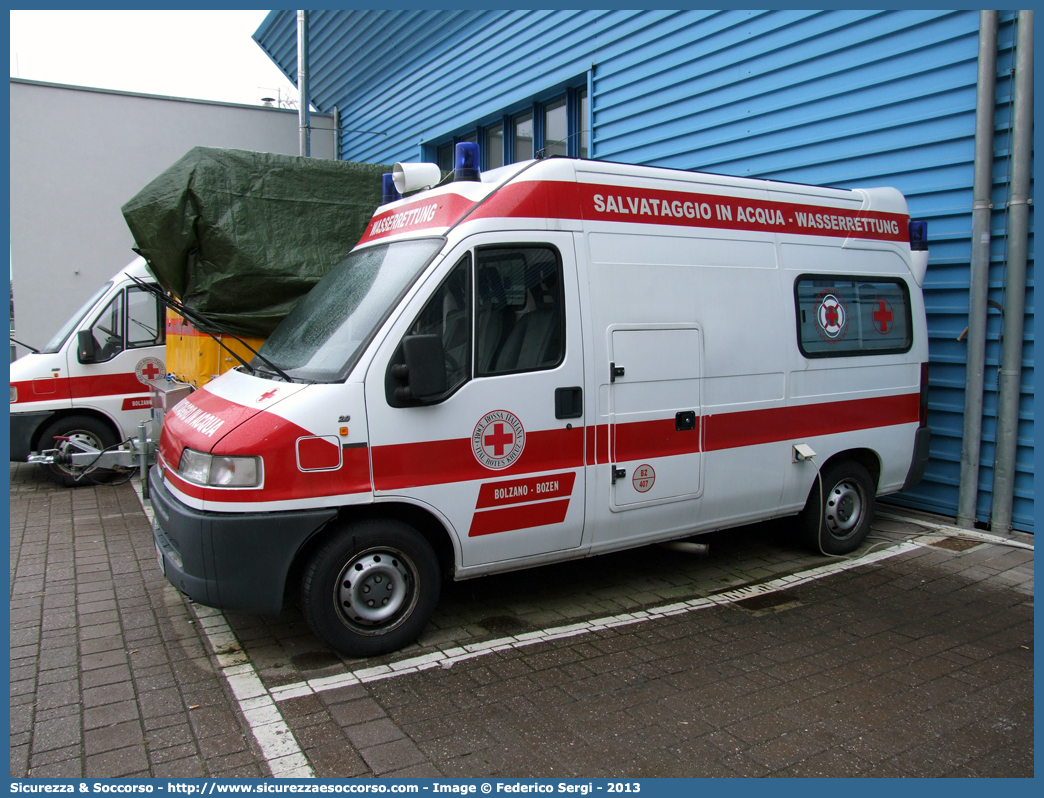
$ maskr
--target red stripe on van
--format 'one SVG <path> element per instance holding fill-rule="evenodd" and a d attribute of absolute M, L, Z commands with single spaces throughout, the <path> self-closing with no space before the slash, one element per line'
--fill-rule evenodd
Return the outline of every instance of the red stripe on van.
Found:
<path fill-rule="evenodd" d="M 72 398 L 85 398 L 95 396 L 103 396 L 125 394 L 145 394 L 149 393 L 149 387 L 140 381 L 134 372 L 118 374 L 96 375 L 70 378 L 70 390 Z"/>
<path fill-rule="evenodd" d="M 521 529 L 563 523 L 571 499 L 562 499 L 553 501 L 475 512 L 468 536 L 473 537 Z"/>
<path fill-rule="evenodd" d="M 577 219 L 716 229 L 739 230 L 903 242 L 908 241 L 908 215 L 752 199 L 719 194 L 711 194 L 561 181 L 522 181 L 506 185 L 474 210 L 468 219 L 493 218 L 526 218 Z"/>
<path fill-rule="evenodd" d="M 370 493 L 369 454 L 366 445 L 343 447 L 341 468 L 330 471 L 300 472 L 297 467 L 294 445 L 299 428 L 293 425 L 293 429 L 287 428 L 281 431 L 278 448 L 263 456 L 264 483 L 262 488 L 222 488 L 204 487 L 187 482 L 178 476 L 165 452 L 177 450 L 176 446 L 168 446 L 161 454 L 170 467 L 164 470 L 164 478 L 182 493 L 200 501 L 230 503 L 292 501 L 316 497 Z M 259 454 L 256 450 L 245 447 L 241 454 Z"/>
<path fill-rule="evenodd" d="M 452 226 L 469 210 L 475 205 L 475 201 L 456 193 L 447 193 L 435 196 L 424 196 L 373 217 L 360 241 L 361 244 L 396 235 Z"/>
<path fill-rule="evenodd" d="M 564 219 L 662 225 L 680 227 L 766 232 L 900 242 L 908 242 L 908 215 L 818 205 L 753 199 L 718 193 L 698 193 L 568 181 L 520 180 L 508 183 L 479 204 L 459 194 L 449 193 L 408 203 L 374 217 L 361 241 L 366 242 L 401 233 L 451 226 L 468 214 L 468 219 L 507 218 Z"/>
<path fill-rule="evenodd" d="M 374 484 L 375 490 L 391 490 L 437 484 L 486 479 L 497 476 L 507 476 L 580 467 L 584 464 L 584 429 L 579 426 L 572 429 L 540 430 L 526 433 L 525 447 L 518 460 L 511 466 L 501 471 L 494 471 L 481 465 L 474 455 L 470 438 L 375 446 L 372 450 Z"/>
<path fill-rule="evenodd" d="M 909 217 L 901 214 L 753 199 L 723 195 L 580 183 L 579 187 L 580 203 L 584 219 L 591 220 L 781 233 L 907 242 Z"/>
<path fill-rule="evenodd" d="M 10 386 L 17 390 L 17 401 L 13 404 L 20 404 L 44 401 L 65 400 L 70 398 L 70 388 L 68 378 L 58 377 L 49 379 L 53 384 L 50 390 L 36 384 L 43 381 L 43 378 L 31 380 L 10 382 Z"/>
<path fill-rule="evenodd" d="M 81 377 L 57 377 L 15 382 L 10 384 L 18 389 L 18 404 L 39 401 L 51 401 L 61 399 L 88 399 L 92 397 L 131 394 L 148 394 L 149 388 L 132 373 L 96 375 Z"/>
<path fill-rule="evenodd" d="M 616 425 L 615 461 L 628 461 L 693 453 L 700 452 L 700 428 L 683 432 L 677 431 L 675 417 L 657 420 Z"/>
<path fill-rule="evenodd" d="M 919 410 L 919 393 L 882 397 L 710 415 L 705 417 L 705 451 L 713 451 L 794 439 L 917 422 Z"/>
<path fill-rule="evenodd" d="M 713 451 L 816 436 L 917 422 L 919 417 L 919 394 L 900 395 L 709 415 L 703 416 L 695 431 L 675 432 L 673 419 L 615 426 L 615 458 L 610 457 L 611 450 L 607 425 L 587 426 L 588 446 L 588 465 L 645 459 L 700 451 L 698 429 L 703 428 L 703 451 Z M 597 447 L 597 460 L 591 451 Z"/>
<path fill-rule="evenodd" d="M 508 184 L 493 194 L 470 214 L 469 220 L 483 218 L 526 218 L 583 219 L 576 182 L 548 181 L 522 181 Z"/>
<path fill-rule="evenodd" d="M 369 449 L 365 443 L 346 444 L 342 441 L 341 467 L 334 470 L 301 472 L 298 467 L 298 439 L 315 437 L 313 433 L 284 418 L 263 410 L 247 407 L 215 395 L 204 387 L 183 401 L 165 417 L 159 445 L 159 455 L 175 470 L 185 447 L 219 455 L 260 456 L 263 460 L 264 476 L 263 487 L 224 489 L 187 484 L 168 470 L 168 477 L 177 489 L 198 500 L 220 502 L 266 502 L 299 500 L 318 497 L 371 492 Z"/>

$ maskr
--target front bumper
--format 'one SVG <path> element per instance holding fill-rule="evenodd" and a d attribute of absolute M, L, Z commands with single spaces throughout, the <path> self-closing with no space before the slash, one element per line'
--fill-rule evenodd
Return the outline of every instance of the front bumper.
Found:
<path fill-rule="evenodd" d="M 287 575 L 295 556 L 307 539 L 338 514 L 336 508 L 290 512 L 252 513 L 218 513 L 195 510 L 178 501 L 166 488 L 156 469 L 152 468 L 148 477 L 154 514 L 153 534 L 165 576 L 170 583 L 199 603 L 216 608 L 271 615 L 281 612 Z"/>
<path fill-rule="evenodd" d="M 31 451 L 32 439 L 38 429 L 54 416 L 54 412 L 19 413 L 13 411 L 10 416 L 10 431 L 11 461 L 26 462 Z"/>

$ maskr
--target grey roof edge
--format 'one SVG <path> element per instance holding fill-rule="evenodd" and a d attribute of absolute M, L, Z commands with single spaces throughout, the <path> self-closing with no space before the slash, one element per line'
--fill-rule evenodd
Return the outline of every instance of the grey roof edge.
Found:
<path fill-rule="evenodd" d="M 100 88 L 33 80 L 11 77 L 9 83 L 75 91 L 79 91 L 175 102 L 179 102 L 235 108 L 292 114 L 296 116 L 299 112 L 295 109 L 278 108 L 270 106 L 180 97 Z M 327 118 L 332 118 L 332 114 L 314 111 L 310 111 L 311 115 Z"/>

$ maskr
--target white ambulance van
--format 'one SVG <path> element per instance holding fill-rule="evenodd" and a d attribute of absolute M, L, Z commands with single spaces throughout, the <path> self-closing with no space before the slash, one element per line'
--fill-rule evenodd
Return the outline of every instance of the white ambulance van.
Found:
<path fill-rule="evenodd" d="M 26 461 L 30 452 L 52 449 L 65 453 L 110 447 L 136 434 L 139 422 L 151 419 L 151 400 L 148 380 L 164 376 L 165 338 L 164 310 L 155 298 L 132 280 L 132 276 L 153 283 L 142 258 L 137 258 L 98 289 L 39 352 L 30 353 L 10 364 L 11 461 Z M 91 480 L 81 480 L 81 468 L 64 465 L 50 465 L 48 470 L 56 481 L 64 485 L 90 484 Z"/>
<path fill-rule="evenodd" d="M 465 164 L 452 184 L 406 193 L 439 181 L 432 165 L 396 164 L 396 182 L 407 197 L 379 208 L 359 244 L 289 315 L 261 350 L 292 382 L 255 359 L 253 373 L 230 371 L 181 402 L 166 418 L 152 479 L 157 556 L 168 580 L 200 604 L 272 615 L 295 597 L 314 633 L 340 652 L 363 657 L 393 650 L 418 638 L 436 605 L 442 576 L 462 579 L 677 539 L 791 514 L 814 546 L 828 555 L 852 552 L 867 535 L 875 498 L 919 481 L 927 458 L 926 404 L 928 343 L 921 287 L 927 260 L 923 222 L 910 223 L 906 201 L 895 189 L 839 190 L 556 157 L 511 165 L 479 175 Z"/>

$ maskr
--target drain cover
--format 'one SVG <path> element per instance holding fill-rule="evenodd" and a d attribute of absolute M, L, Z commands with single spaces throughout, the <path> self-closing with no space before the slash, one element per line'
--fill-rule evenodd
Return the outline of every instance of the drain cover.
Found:
<path fill-rule="evenodd" d="M 799 604 L 800 602 L 794 595 L 786 591 L 777 591 L 756 596 L 735 602 L 738 607 L 755 612 L 759 611 L 772 610 Z"/>
<path fill-rule="evenodd" d="M 982 544 L 981 542 L 967 539 L 947 537 L 939 541 L 930 544 L 931 546 L 952 551 L 961 552 Z"/>
<path fill-rule="evenodd" d="M 477 622 L 488 631 L 494 634 L 506 634 L 510 635 L 531 630 L 531 625 L 513 616 L 491 616 Z"/>
<path fill-rule="evenodd" d="M 328 651 L 312 651 L 292 656 L 290 659 L 293 665 L 300 670 L 314 670 L 341 664 L 341 659 L 333 653 Z"/>

